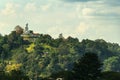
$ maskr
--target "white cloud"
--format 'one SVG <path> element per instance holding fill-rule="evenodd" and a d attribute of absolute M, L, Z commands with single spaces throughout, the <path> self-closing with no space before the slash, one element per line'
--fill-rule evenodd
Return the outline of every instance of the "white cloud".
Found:
<path fill-rule="evenodd" d="M 80 24 L 76 29 L 76 31 L 82 34 L 86 32 L 89 28 L 90 27 L 86 24 L 88 23 L 82 22 Z"/>
<path fill-rule="evenodd" d="M 77 14 L 78 18 L 81 18 L 82 14 L 82 11 L 81 13 L 83 5 L 78 4 L 77 6 L 76 4 L 76 16 Z"/>
<path fill-rule="evenodd" d="M 51 4 L 46 4 L 48 5 L 42 5 L 41 8 L 43 11 L 47 11 L 51 6 Z"/>
<path fill-rule="evenodd" d="M 5 9 L 1 10 L 1 13 L 4 15 L 15 15 L 16 13 L 15 14 L 16 10 L 17 9 L 15 8 L 19 6 L 16 4 L 11 3 L 7 3 L 5 6 Z"/>
<path fill-rule="evenodd" d="M 37 8 L 35 4 L 36 3 L 27 3 L 25 7 L 25 11 L 35 11 Z"/>
<path fill-rule="evenodd" d="M 95 13 L 95 10 L 91 8 L 83 8 L 82 12 L 83 16 L 90 16 Z"/>
<path fill-rule="evenodd" d="M 99 13 L 97 13 L 105 16 L 109 16 L 110 15 L 114 17 L 116 17 L 113 15 L 117 15 L 117 18 L 119 16 L 120 18 L 120 10 L 119 12 L 120 8 L 120 7 L 109 7 L 102 9 L 98 10 Z"/>
<path fill-rule="evenodd" d="M 76 12 L 79 19 L 83 19 L 94 18 L 95 17 L 94 14 L 96 15 L 96 8 L 91 7 L 90 8 L 88 3 L 88 5 L 84 4 L 80 4 L 82 5 L 78 4 L 76 7 Z"/>
<path fill-rule="evenodd" d="M 6 34 L 6 31 L 8 27 L 8 24 L 3 22 L 0 22 L 0 33 L 2 34 Z"/>
<path fill-rule="evenodd" d="M 3 23 L 0 23 L 0 28 L 6 27 L 4 26 L 7 24 Z"/>

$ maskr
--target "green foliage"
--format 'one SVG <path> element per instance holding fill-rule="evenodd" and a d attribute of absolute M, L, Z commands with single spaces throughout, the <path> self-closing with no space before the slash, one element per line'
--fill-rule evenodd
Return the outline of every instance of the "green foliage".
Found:
<path fill-rule="evenodd" d="M 101 68 L 102 64 L 98 58 L 98 56 L 96 54 L 92 53 L 87 53 L 83 55 L 78 61 L 78 63 L 77 61 L 74 65 L 73 72 L 74 70 L 74 78 L 77 80 L 95 80 L 99 78 L 101 73 Z"/>
<path fill-rule="evenodd" d="M 34 52 L 34 50 L 35 44 L 33 42 L 32 45 L 31 43 L 27 49 L 26 47 L 27 52 L 29 53 Z"/>
<path fill-rule="evenodd" d="M 104 68 L 103 66 L 104 70 L 105 71 L 118 71 L 116 72 L 120 71 L 120 63 L 119 65 L 120 61 L 120 57 L 118 56 L 115 56 L 111 57 L 105 60 L 104 63 Z"/>
<path fill-rule="evenodd" d="M 1 46 L 4 42 L 4 37 L 2 36 L 0 36 L 0 44 Z"/>
<path fill-rule="evenodd" d="M 48 79 L 56 80 L 58 78 L 62 78 L 64 80 L 73 80 L 74 79 L 73 76 L 73 72 L 69 71 L 59 71 L 61 72 L 53 73 Z"/>
<path fill-rule="evenodd" d="M 114 72 L 110 71 L 112 72 L 109 71 L 107 72 L 103 72 L 102 75 L 103 80 L 120 80 L 120 72 Z"/>
<path fill-rule="evenodd" d="M 49 77 L 52 73 L 56 73 L 61 71 L 65 71 L 66 70 L 71 71 L 73 67 L 74 63 L 74 62 L 78 61 L 79 58 L 84 55 L 84 53 L 88 52 L 92 52 L 97 54 L 102 62 L 104 62 L 103 72 L 105 70 L 120 71 L 120 65 L 117 63 L 120 63 L 120 46 L 117 44 L 113 43 L 109 43 L 101 39 L 95 40 L 95 41 L 87 39 L 80 42 L 79 41 L 77 38 L 70 37 L 66 38 L 62 37 L 54 39 L 50 35 L 46 34 L 40 34 L 40 37 L 38 38 L 34 38 L 34 42 L 33 40 L 32 42 L 28 40 L 28 41 L 23 40 L 21 36 L 22 30 L 23 29 L 19 27 L 21 26 L 16 26 L 16 29 L 19 31 L 12 31 L 9 35 L 5 35 L 5 36 L 0 35 L 0 68 L 5 71 L 5 67 L 11 63 L 14 64 L 22 64 L 20 69 L 25 72 L 25 74 L 31 78 L 41 77 L 44 78 Z M 93 62 L 90 59 L 88 64 L 91 66 L 93 65 L 89 64 Z M 115 58 L 113 57 L 114 55 L 115 57 Z M 94 63 L 96 62 L 94 61 L 93 61 Z M 91 62 L 89 62 L 90 60 Z"/>
<path fill-rule="evenodd" d="M 12 79 L 17 80 L 29 80 L 28 76 L 26 76 L 23 72 L 19 70 L 20 71 L 12 70 L 13 71 L 9 72 L 0 71 L 0 79 L 3 80 L 14 80 Z"/>
<path fill-rule="evenodd" d="M 17 34 L 16 31 L 12 31 L 8 36 L 7 39 L 8 37 L 8 44 L 10 45 L 11 49 L 13 49 L 17 47 L 18 47 L 23 44 L 23 40 L 21 36 L 19 35 L 21 34 Z"/>

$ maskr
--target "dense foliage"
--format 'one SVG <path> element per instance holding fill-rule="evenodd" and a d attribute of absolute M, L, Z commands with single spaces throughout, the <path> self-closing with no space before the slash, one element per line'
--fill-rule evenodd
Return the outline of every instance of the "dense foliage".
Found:
<path fill-rule="evenodd" d="M 79 61 L 75 63 L 74 66 L 73 70 L 74 72 L 74 79 L 77 80 L 98 80 L 101 76 L 100 77 L 101 73 L 101 70 L 102 64 L 100 60 L 98 58 L 97 54 L 91 53 L 86 53 L 78 60 Z"/>
<path fill-rule="evenodd" d="M 120 80 L 120 72 L 115 72 L 109 71 L 107 72 L 103 72 L 102 75 L 103 80 Z"/>
<path fill-rule="evenodd" d="M 15 70 L 13 70 L 9 72 L 1 71 L 0 72 L 0 80 L 14 80 L 12 79 L 17 80 L 29 80 L 29 77 L 24 74 L 21 70 L 16 70 L 18 71 Z"/>
<path fill-rule="evenodd" d="M 115 43 L 111 43 L 107 42 L 102 39 L 98 39 L 94 41 L 93 40 L 85 39 L 80 42 L 79 41 L 77 38 L 70 37 L 66 38 L 62 37 L 59 37 L 55 39 L 50 36 L 51 35 L 45 34 L 40 34 L 40 36 L 39 38 L 35 38 L 28 40 L 25 41 L 21 36 L 22 32 L 17 31 L 12 31 L 9 35 L 5 35 L 5 36 L 0 35 L 0 71 L 5 71 L 9 70 L 11 71 L 15 69 L 16 70 L 22 70 L 27 75 L 31 78 L 35 78 L 35 79 L 39 77 L 45 78 L 50 76 L 52 73 L 56 73 L 60 71 L 72 70 L 74 66 L 73 67 L 74 62 L 78 61 L 78 59 L 82 57 L 84 53 L 91 52 L 96 53 L 99 57 L 99 58 L 104 64 L 102 70 L 105 71 L 120 71 L 120 65 L 117 63 L 120 63 L 120 47 L 119 45 Z M 16 67 L 11 67 L 14 66 Z"/>

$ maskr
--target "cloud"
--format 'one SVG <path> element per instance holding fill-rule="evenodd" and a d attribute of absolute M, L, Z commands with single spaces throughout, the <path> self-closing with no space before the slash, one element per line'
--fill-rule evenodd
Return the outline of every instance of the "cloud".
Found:
<path fill-rule="evenodd" d="M 89 18 L 95 18 L 97 16 L 97 12 L 96 8 L 89 7 L 89 4 L 88 7 L 84 7 L 84 6 L 79 5 L 77 6 L 76 7 L 76 14 L 78 15 L 76 15 L 80 20 L 82 20 L 80 19 L 85 20 Z"/>
<path fill-rule="evenodd" d="M 4 26 L 7 24 L 3 23 L 0 23 L 0 28 L 6 27 Z"/>
<path fill-rule="evenodd" d="M 95 13 L 95 10 L 91 8 L 83 8 L 82 11 L 82 15 L 85 16 L 89 16 Z"/>
<path fill-rule="evenodd" d="M 111 6 L 120 6 L 120 0 L 108 0 L 110 1 L 106 0 L 105 0 L 105 4 L 106 3 Z"/>
<path fill-rule="evenodd" d="M 89 28 L 89 27 L 85 22 L 81 22 L 79 26 L 76 28 L 76 32 L 78 32 L 82 34 L 86 32 Z"/>
<path fill-rule="evenodd" d="M 94 2 L 96 3 L 93 2 L 91 3 L 87 3 L 83 5 L 78 4 L 78 6 L 76 6 L 76 11 L 79 18 L 84 20 L 88 20 L 88 18 L 99 19 L 97 18 L 102 19 L 113 18 L 117 18 L 116 19 L 120 18 L 120 12 L 119 11 L 120 7 L 118 6 L 110 6 L 106 5 L 108 3 L 106 2 L 107 3 L 99 2 Z"/>
<path fill-rule="evenodd" d="M 5 15 L 12 15 L 16 14 L 16 8 L 19 6 L 17 4 L 9 3 L 8 3 L 4 6 L 6 7 L 2 10 L 1 11 L 2 14 Z"/>
<path fill-rule="evenodd" d="M 94 1 L 98 1 L 96 0 L 65 0 L 63 1 L 72 2 L 85 2 Z"/>
<path fill-rule="evenodd" d="M 70 2 L 73 3 L 74 2 L 79 3 L 77 2 L 82 3 L 89 3 L 90 2 L 95 3 L 96 2 L 101 3 L 108 6 L 120 6 L 120 0 L 62 0 L 66 2 Z M 92 5 L 91 4 L 91 6 L 92 6 Z M 96 7 L 97 7 L 97 6 L 96 5 Z"/>
<path fill-rule="evenodd" d="M 25 11 L 35 11 L 37 8 L 35 4 L 36 3 L 27 3 L 25 7 Z"/>
<path fill-rule="evenodd" d="M 51 4 L 49 4 L 41 6 L 41 8 L 43 11 L 47 11 L 51 6 Z"/>
<path fill-rule="evenodd" d="M 0 32 L 1 34 L 5 34 L 7 29 L 8 29 L 8 24 L 4 22 L 0 22 Z"/>

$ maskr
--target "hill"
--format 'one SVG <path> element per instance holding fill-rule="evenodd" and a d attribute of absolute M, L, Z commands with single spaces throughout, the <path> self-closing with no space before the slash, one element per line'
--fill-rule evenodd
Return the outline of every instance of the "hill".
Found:
<path fill-rule="evenodd" d="M 102 62 L 104 63 L 102 71 L 112 71 L 119 72 L 120 70 L 120 46 L 116 43 L 112 43 L 104 41 L 106 40 L 100 39 L 95 40 L 83 39 L 81 42 L 76 38 L 71 37 L 65 38 L 61 35 L 57 38 L 55 39 L 50 36 L 51 35 L 45 34 L 39 34 L 39 37 L 29 38 L 25 40 L 21 35 L 23 32 L 16 31 L 12 31 L 9 35 L 2 36 L 1 34 L 0 39 L 0 70 L 3 71 L 21 70 L 31 78 L 42 77 L 44 78 L 50 76 L 52 72 L 53 73 L 65 70 L 71 70 L 73 67 L 73 63 L 77 61 L 81 56 L 87 52 L 92 52 L 97 54 Z"/>

